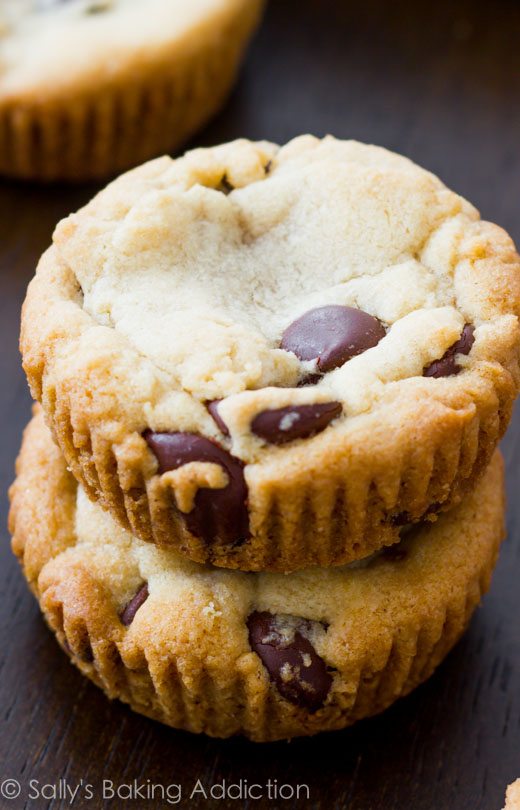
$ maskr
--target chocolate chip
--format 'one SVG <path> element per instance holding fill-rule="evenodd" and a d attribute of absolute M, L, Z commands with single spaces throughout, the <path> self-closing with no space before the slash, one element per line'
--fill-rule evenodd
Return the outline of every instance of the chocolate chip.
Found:
<path fill-rule="evenodd" d="M 178 432 L 174 433 L 155 433 L 149 430 L 142 434 L 158 461 L 160 474 L 197 461 L 218 464 L 225 470 L 229 480 L 228 486 L 218 489 L 202 487 L 197 491 L 194 508 L 188 514 L 180 513 L 190 532 L 208 543 L 217 542 L 238 544 L 249 537 L 249 519 L 247 505 L 248 493 L 243 471 L 243 463 L 212 441 L 196 434 Z"/>
<path fill-rule="evenodd" d="M 466 324 L 463 329 L 461 336 L 445 353 L 439 360 L 435 360 L 423 370 L 423 376 L 438 378 L 456 375 L 462 370 L 461 366 L 457 363 L 456 358 L 457 354 L 468 355 L 474 343 L 474 328 L 471 324 Z"/>
<path fill-rule="evenodd" d="M 132 623 L 138 610 L 140 609 L 147 599 L 149 595 L 148 586 L 146 582 L 137 592 L 120 614 L 120 619 L 123 625 L 128 626 Z"/>
<path fill-rule="evenodd" d="M 303 619 L 296 621 L 294 632 L 284 633 L 280 625 L 280 618 L 268 612 L 254 612 L 248 618 L 249 642 L 252 649 L 259 656 L 278 692 L 288 701 L 311 712 L 315 712 L 323 705 L 332 684 L 332 678 L 323 659 L 319 657 L 311 643 L 300 631 L 310 627 L 312 623 Z"/>
<path fill-rule="evenodd" d="M 224 174 L 216 190 L 218 190 L 227 195 L 234 190 L 234 187 L 229 181 L 226 174 Z"/>
<path fill-rule="evenodd" d="M 218 406 L 222 400 L 218 399 L 207 403 L 207 408 L 210 414 L 217 425 L 224 435 L 229 436 L 229 430 L 226 424 L 220 415 L 218 410 Z"/>
<path fill-rule="evenodd" d="M 105 12 L 110 9 L 110 4 L 109 0 L 93 0 L 88 6 L 86 10 L 86 14 L 96 14 Z"/>
<path fill-rule="evenodd" d="M 353 357 L 375 346 L 385 336 L 386 331 L 378 319 L 361 310 L 346 306 L 328 305 L 310 310 L 295 321 L 284 331 L 281 342 L 281 348 L 293 352 L 301 361 L 316 360 L 320 372 L 329 371 L 342 365 Z"/>
<path fill-rule="evenodd" d="M 251 425 L 252 432 L 267 442 L 274 444 L 283 444 L 298 439 L 307 438 L 324 430 L 332 420 L 338 417 L 343 412 L 341 403 L 334 401 L 330 402 L 305 405 L 289 406 L 276 409 L 265 410 L 254 418 Z"/>
<path fill-rule="evenodd" d="M 322 374 L 310 374 L 305 377 L 298 382 L 297 385 L 298 388 L 310 386 L 317 384 L 322 378 Z"/>

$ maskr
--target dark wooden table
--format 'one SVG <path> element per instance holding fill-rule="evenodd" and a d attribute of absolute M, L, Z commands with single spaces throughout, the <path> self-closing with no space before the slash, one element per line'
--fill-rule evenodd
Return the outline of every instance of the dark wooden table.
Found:
<path fill-rule="evenodd" d="M 14 801 L 0 800 L 0 808 L 69 808 L 66 799 L 29 799 L 30 792 L 60 790 L 60 779 L 81 787 L 73 808 L 173 807 L 165 800 L 114 801 L 106 806 L 99 797 L 103 778 L 118 784 L 183 784 L 183 807 L 299 807 L 359 810 L 501 810 L 505 785 L 520 774 L 520 586 L 520 500 L 520 415 L 514 420 L 504 444 L 509 476 L 509 532 L 490 592 L 466 635 L 431 681 L 387 712 L 352 729 L 312 739 L 261 746 L 238 740 L 220 742 L 170 730 L 132 714 L 122 705 L 110 702 L 71 667 L 43 623 L 10 552 L 6 526 L 7 495 L 22 428 L 30 413 L 30 402 L 17 351 L 19 310 L 28 280 L 57 220 L 90 198 L 94 188 L 46 188 L 0 182 L 0 418 L 2 441 L 0 480 L 2 518 L 0 628 L 0 779 L 18 779 L 23 793 Z M 411 2 L 404 0 L 273 0 L 230 105 L 196 142 L 203 145 L 242 136 L 283 141 L 306 130 L 376 142 L 406 154 L 432 170 L 478 206 L 485 217 L 501 223 L 520 243 L 520 4 L 514 0 Z M 207 786 L 225 780 L 310 786 L 310 801 L 214 801 L 187 797 L 198 778 Z M 88 800 L 87 784 L 92 784 L 96 797 Z"/>

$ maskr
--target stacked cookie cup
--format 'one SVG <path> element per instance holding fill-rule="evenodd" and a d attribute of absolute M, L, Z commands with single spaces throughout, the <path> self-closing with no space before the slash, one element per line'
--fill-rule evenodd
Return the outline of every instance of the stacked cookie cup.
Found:
<path fill-rule="evenodd" d="M 519 382 L 520 262 L 510 238 L 429 173 L 387 150 L 307 135 L 284 146 L 243 141 L 148 163 L 113 182 L 81 211 L 61 222 L 30 286 L 23 311 L 21 344 L 24 366 L 37 406 L 24 438 L 11 495 L 13 546 L 47 621 L 72 661 L 107 692 L 141 713 L 178 728 L 224 737 L 238 733 L 261 742 L 337 729 L 385 708 L 427 678 L 459 638 L 488 586 L 503 534 L 504 492 L 502 462 L 495 447 L 506 429 Z"/>

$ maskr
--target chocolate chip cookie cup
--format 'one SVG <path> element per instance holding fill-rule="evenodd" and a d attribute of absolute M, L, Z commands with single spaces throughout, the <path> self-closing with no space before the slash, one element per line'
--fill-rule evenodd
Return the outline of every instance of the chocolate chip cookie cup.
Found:
<path fill-rule="evenodd" d="M 376 147 L 307 136 L 283 146 L 243 141 L 154 161 L 118 179 L 81 211 L 58 224 L 51 249 L 43 256 L 24 305 L 21 345 L 27 377 L 75 477 L 122 525 L 141 538 L 174 548 L 197 562 L 245 570 L 284 571 L 349 563 L 399 539 L 400 527 L 453 506 L 477 483 L 506 427 L 518 386 L 520 263 L 510 238 L 432 176 L 403 158 Z"/>
<path fill-rule="evenodd" d="M 13 546 L 47 621 L 75 665 L 111 696 L 130 704 L 134 710 L 175 727 L 220 737 L 241 734 L 260 742 L 338 729 L 382 710 L 426 680 L 461 635 L 489 582 L 503 530 L 503 480 L 501 459 L 497 454 L 475 490 L 454 511 L 407 533 L 398 546 L 379 552 L 365 561 L 340 568 L 303 570 L 289 575 L 230 571 L 194 564 L 170 549 L 162 549 L 133 537 L 78 488 L 39 413 L 27 429 L 17 467 L 18 477 L 11 490 Z"/>
<path fill-rule="evenodd" d="M 50 0 L 2 0 L 0 11 L 0 175 L 45 180 L 81 180 L 105 177 L 177 148 L 218 111 L 230 90 L 247 43 L 259 19 L 264 0 Z"/>

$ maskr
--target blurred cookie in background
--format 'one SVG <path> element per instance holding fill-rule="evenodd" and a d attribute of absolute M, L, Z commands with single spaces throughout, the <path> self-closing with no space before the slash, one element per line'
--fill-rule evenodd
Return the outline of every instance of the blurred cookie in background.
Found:
<path fill-rule="evenodd" d="M 109 176 L 158 154 L 176 149 L 217 112 L 229 93 L 246 46 L 260 16 L 264 0 L 143 0 L 3 0 L 0 6 L 0 174 L 12 177 L 46 180 L 86 180 Z"/>

